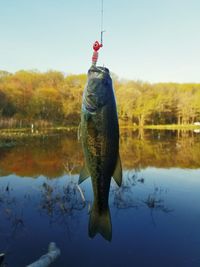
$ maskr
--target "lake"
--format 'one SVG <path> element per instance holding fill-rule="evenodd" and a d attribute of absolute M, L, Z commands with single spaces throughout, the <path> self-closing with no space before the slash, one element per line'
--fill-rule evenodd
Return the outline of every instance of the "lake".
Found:
<path fill-rule="evenodd" d="M 56 267 L 125 266 L 148 267 L 167 266 L 200 267 L 200 133 L 196 131 L 168 131 L 148 130 L 142 131 L 121 129 L 120 138 L 120 152 L 123 168 L 123 182 L 120 189 L 112 179 L 110 191 L 109 202 L 112 221 L 112 241 L 108 242 L 98 235 L 93 239 L 88 238 L 88 226 L 89 214 L 93 199 L 92 187 L 90 178 L 78 186 L 79 173 L 83 164 L 83 154 L 75 132 L 53 132 L 37 137 L 32 137 L 15 140 L 11 139 L 0 140 L 0 251 L 6 253 L 5 266 L 12 267 L 23 267 L 35 261 L 47 252 L 49 243 L 53 241 L 61 249 L 61 254 L 51 266 Z"/>

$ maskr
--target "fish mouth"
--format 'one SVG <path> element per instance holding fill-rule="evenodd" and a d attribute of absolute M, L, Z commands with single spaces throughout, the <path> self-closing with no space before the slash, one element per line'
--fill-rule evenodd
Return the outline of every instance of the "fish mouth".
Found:
<path fill-rule="evenodd" d="M 99 66 L 91 66 L 91 67 L 88 71 L 88 78 L 91 78 L 104 79 L 108 76 L 110 76 L 110 73 L 108 68 Z"/>
<path fill-rule="evenodd" d="M 108 98 L 108 93 L 109 83 L 111 80 L 110 76 L 109 71 L 108 69 L 104 67 L 100 67 L 92 66 L 88 71 L 88 81 L 83 94 L 83 109 L 88 111 L 90 113 L 95 113 L 98 109 L 103 107 L 107 102 Z"/>

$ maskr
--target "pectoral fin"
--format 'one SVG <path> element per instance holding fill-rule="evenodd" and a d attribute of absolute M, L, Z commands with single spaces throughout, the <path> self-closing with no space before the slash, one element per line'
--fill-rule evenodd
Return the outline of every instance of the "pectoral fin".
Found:
<path fill-rule="evenodd" d="M 81 171 L 80 174 L 78 184 L 82 183 L 83 181 L 87 179 L 90 175 L 90 174 L 86 166 L 84 164 L 84 166 Z"/>
<path fill-rule="evenodd" d="M 113 177 L 118 186 L 121 186 L 122 180 L 122 169 L 121 162 L 119 154 L 118 157 L 114 173 L 113 172 Z"/>

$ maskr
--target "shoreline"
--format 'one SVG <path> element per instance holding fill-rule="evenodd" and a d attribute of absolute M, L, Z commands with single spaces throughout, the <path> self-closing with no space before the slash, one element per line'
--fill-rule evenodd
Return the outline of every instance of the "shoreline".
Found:
<path fill-rule="evenodd" d="M 200 125 L 195 125 L 191 124 L 187 125 L 167 124 L 169 125 L 146 125 L 142 127 L 136 126 L 126 125 L 122 125 L 121 124 L 120 129 L 142 129 L 146 130 L 144 129 L 161 130 L 195 130 L 200 129 Z"/>
<path fill-rule="evenodd" d="M 0 129 L 0 138 L 8 138 L 17 137 L 15 138 L 32 137 L 47 136 L 51 134 L 65 133 L 76 132 L 78 128 L 77 126 L 61 126 L 59 127 L 51 127 L 34 129 L 28 128 L 18 128 Z M 200 125 L 146 125 L 142 128 L 138 127 L 139 126 L 125 125 L 120 125 L 120 130 L 149 130 L 177 130 L 193 131 L 195 130 L 200 131 Z"/>

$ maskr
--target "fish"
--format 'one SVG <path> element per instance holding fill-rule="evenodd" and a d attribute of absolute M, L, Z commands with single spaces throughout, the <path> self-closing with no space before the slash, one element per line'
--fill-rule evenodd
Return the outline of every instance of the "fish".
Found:
<path fill-rule="evenodd" d="M 116 104 L 112 81 L 109 70 L 108 68 L 92 65 L 88 71 L 88 79 L 83 94 L 81 112 L 81 120 L 79 128 L 79 136 L 82 144 L 82 148 L 85 162 L 79 177 L 79 184 L 86 180 L 89 176 L 91 178 L 94 198 L 92 207 L 90 211 L 90 215 L 88 229 L 88 234 L 90 238 L 94 238 L 97 233 L 101 234 L 106 240 L 111 241 L 112 237 L 112 226 L 109 205 L 109 195 L 111 179 L 113 177 L 119 187 L 121 186 L 122 180 L 122 168 L 119 153 L 119 128 Z"/>

